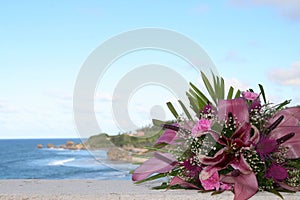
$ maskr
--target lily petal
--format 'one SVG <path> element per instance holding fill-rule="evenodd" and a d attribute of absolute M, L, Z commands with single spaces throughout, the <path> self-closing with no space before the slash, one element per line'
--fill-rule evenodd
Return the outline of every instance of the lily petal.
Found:
<path fill-rule="evenodd" d="M 246 161 L 243 155 L 244 154 L 241 154 L 239 160 L 235 160 L 237 161 L 231 163 L 230 165 L 235 169 L 237 169 L 244 174 L 248 174 L 252 172 L 251 168 L 247 162 Z"/>
<path fill-rule="evenodd" d="M 201 171 L 199 175 L 199 179 L 201 182 L 208 179 L 220 170 L 220 168 L 212 166 L 208 166 L 206 167 Z"/>
<path fill-rule="evenodd" d="M 211 157 L 203 155 L 202 154 L 198 155 L 198 158 L 201 163 L 205 165 L 215 165 L 221 162 L 225 159 L 225 155 L 224 150 L 225 152 L 226 148 L 223 148 L 219 150 L 214 156 L 215 157 Z"/>
<path fill-rule="evenodd" d="M 200 188 L 193 184 L 187 182 L 183 180 L 177 176 L 175 176 L 170 183 L 169 186 L 179 185 L 183 187 L 188 188 L 200 189 Z"/>
<path fill-rule="evenodd" d="M 234 138 L 238 138 L 240 139 L 244 142 L 249 141 L 251 128 L 252 128 L 251 124 L 246 122 L 243 122 L 238 128 L 232 136 L 231 138 L 236 139 Z"/>
<path fill-rule="evenodd" d="M 222 182 L 234 184 L 234 200 L 246 200 L 253 196 L 258 190 L 258 183 L 255 174 L 252 172 L 248 174 L 241 174 L 237 176 L 225 175 L 221 176 L 220 182 L 221 181 Z"/>
<path fill-rule="evenodd" d="M 248 108 L 247 104 L 244 99 L 240 98 L 236 99 L 228 100 L 219 100 L 218 105 L 218 120 L 220 121 L 227 120 L 228 118 L 228 114 L 232 112 L 233 116 L 236 120 L 235 120 L 237 124 L 238 125 L 244 122 L 249 122 L 249 115 Z"/>
<path fill-rule="evenodd" d="M 166 129 L 163 134 L 159 137 L 155 144 L 159 144 L 163 143 L 170 144 L 174 142 L 177 134 L 177 131 L 169 129 Z M 176 126 L 177 126 L 177 124 L 173 125 Z"/>
<path fill-rule="evenodd" d="M 283 116 L 283 119 L 274 130 L 273 129 L 269 135 L 269 137 L 276 140 L 283 137 L 288 134 L 291 133 L 296 133 L 293 137 L 282 143 L 282 146 L 285 146 L 289 148 L 288 151 L 287 158 L 292 159 L 300 158 L 300 128 L 299 124 L 300 118 L 300 107 L 291 107 L 293 108 L 288 108 L 280 111 L 278 112 L 268 121 L 267 126 L 269 126 L 275 122 L 279 117 Z"/>
<path fill-rule="evenodd" d="M 273 123 L 281 116 L 285 117 L 282 120 L 278 127 L 281 126 L 297 126 L 300 119 L 300 107 L 292 107 L 290 108 L 289 108 L 282 110 L 278 112 L 268 121 L 267 125 L 269 125 Z"/>
<path fill-rule="evenodd" d="M 154 173 L 164 173 L 169 171 L 172 170 L 177 163 L 177 159 L 173 158 L 171 154 L 167 153 L 159 153 L 157 152 L 153 155 L 155 156 L 151 158 L 146 161 L 141 165 L 133 172 L 132 179 L 133 181 L 137 181 L 142 180 L 146 178 Z"/>

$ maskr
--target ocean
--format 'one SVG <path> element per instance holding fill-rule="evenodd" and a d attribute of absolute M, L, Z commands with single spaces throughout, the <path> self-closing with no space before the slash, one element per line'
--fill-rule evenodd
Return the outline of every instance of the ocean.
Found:
<path fill-rule="evenodd" d="M 89 151 L 85 150 L 48 149 L 48 148 L 37 149 L 37 144 L 42 144 L 45 148 L 48 143 L 51 143 L 57 146 L 64 144 L 68 141 L 71 140 L 77 143 L 81 143 L 80 139 L 4 139 L 0 141 L 0 179 L 85 179 L 108 180 L 127 180 L 131 179 L 130 170 L 136 168 L 136 166 L 128 163 L 120 163 L 116 164 L 108 161 L 106 155 L 106 151 L 102 150 Z"/>

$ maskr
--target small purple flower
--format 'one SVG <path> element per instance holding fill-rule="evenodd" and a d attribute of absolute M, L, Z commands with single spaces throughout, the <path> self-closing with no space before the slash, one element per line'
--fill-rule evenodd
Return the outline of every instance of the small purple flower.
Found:
<path fill-rule="evenodd" d="M 266 176 L 267 178 L 271 178 L 277 181 L 281 181 L 285 180 L 288 176 L 288 173 L 286 169 L 282 166 L 281 165 L 272 163 L 270 167 L 267 171 Z"/>
<path fill-rule="evenodd" d="M 260 139 L 258 143 L 256 145 L 256 150 L 260 157 L 263 158 L 267 156 L 272 153 L 278 149 L 278 144 L 276 140 L 275 139 L 271 139 L 267 137 L 260 137 Z"/>
<path fill-rule="evenodd" d="M 253 100 L 249 108 L 251 110 L 256 110 L 260 111 L 261 107 L 262 107 L 261 104 L 260 99 L 257 99 Z"/>
<path fill-rule="evenodd" d="M 192 163 L 194 161 L 190 159 L 185 159 L 187 160 L 183 161 L 183 164 L 182 164 L 188 173 L 188 176 L 192 177 L 199 176 L 197 175 L 201 172 L 202 168 L 199 165 Z"/>
<path fill-rule="evenodd" d="M 207 114 L 211 113 L 212 109 L 212 106 L 210 104 L 206 104 L 208 105 L 205 105 L 202 112 L 205 114 Z"/>

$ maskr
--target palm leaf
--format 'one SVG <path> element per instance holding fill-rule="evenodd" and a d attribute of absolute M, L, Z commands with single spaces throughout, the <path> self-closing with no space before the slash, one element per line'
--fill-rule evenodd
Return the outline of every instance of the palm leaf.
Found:
<path fill-rule="evenodd" d="M 264 90 L 263 86 L 260 84 L 259 83 L 259 87 L 263 98 L 265 105 L 267 103 Z"/>
<path fill-rule="evenodd" d="M 208 103 L 209 101 L 207 97 L 194 85 L 191 83 L 190 84 L 190 85 L 192 88 L 197 94 L 202 100 L 203 98 L 204 103 Z"/>
<path fill-rule="evenodd" d="M 199 112 L 200 114 L 200 109 L 197 104 L 197 100 L 196 102 L 195 98 L 193 98 L 188 92 L 187 94 L 190 104 L 191 109 L 198 115 Z"/>
<path fill-rule="evenodd" d="M 171 102 L 167 102 L 167 105 L 169 109 L 175 118 L 178 119 L 179 117 L 179 115 L 174 107 Z"/>
<path fill-rule="evenodd" d="M 202 79 L 205 85 L 207 90 L 215 104 L 217 105 L 217 101 L 216 94 L 209 81 L 205 74 L 202 72 L 201 73 Z"/>
<path fill-rule="evenodd" d="M 228 100 L 232 99 L 233 94 L 234 90 L 235 89 L 231 86 L 228 93 L 227 98 Z"/>
<path fill-rule="evenodd" d="M 198 95 L 192 90 L 190 88 L 189 92 L 192 97 L 194 97 L 200 110 L 202 110 L 207 103 L 208 102 L 206 102 Z"/>
<path fill-rule="evenodd" d="M 189 120 L 193 120 L 193 119 L 189 112 L 185 106 L 182 102 L 183 101 L 179 100 L 178 101 L 182 108 L 184 112 Z"/>
<path fill-rule="evenodd" d="M 239 89 L 236 93 L 235 98 L 239 98 L 241 94 L 241 91 Z"/>
<path fill-rule="evenodd" d="M 221 76 L 221 86 L 220 84 L 221 90 L 221 94 L 220 98 L 223 99 L 225 98 L 225 85 L 224 80 Z"/>

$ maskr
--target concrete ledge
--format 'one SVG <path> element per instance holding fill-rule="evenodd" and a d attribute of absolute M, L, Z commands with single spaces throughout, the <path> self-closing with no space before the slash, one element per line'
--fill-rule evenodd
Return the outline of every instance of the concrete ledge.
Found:
<path fill-rule="evenodd" d="M 74 200 L 92 200 L 96 199 L 107 200 L 159 200 L 167 199 L 174 200 L 193 200 L 197 199 L 214 200 L 232 200 L 234 195 L 230 192 L 224 192 L 223 194 L 211 196 L 211 193 L 199 193 L 195 190 L 151 190 L 149 185 L 146 184 L 142 185 L 135 185 L 130 181 L 117 181 L 111 180 L 107 181 L 95 180 L 0 180 L 0 199 L 11 200 Z M 250 199 L 252 200 L 281 199 L 270 193 L 261 192 Z M 282 194 L 286 200 L 300 200 L 300 193 L 293 194 L 287 193 Z"/>

